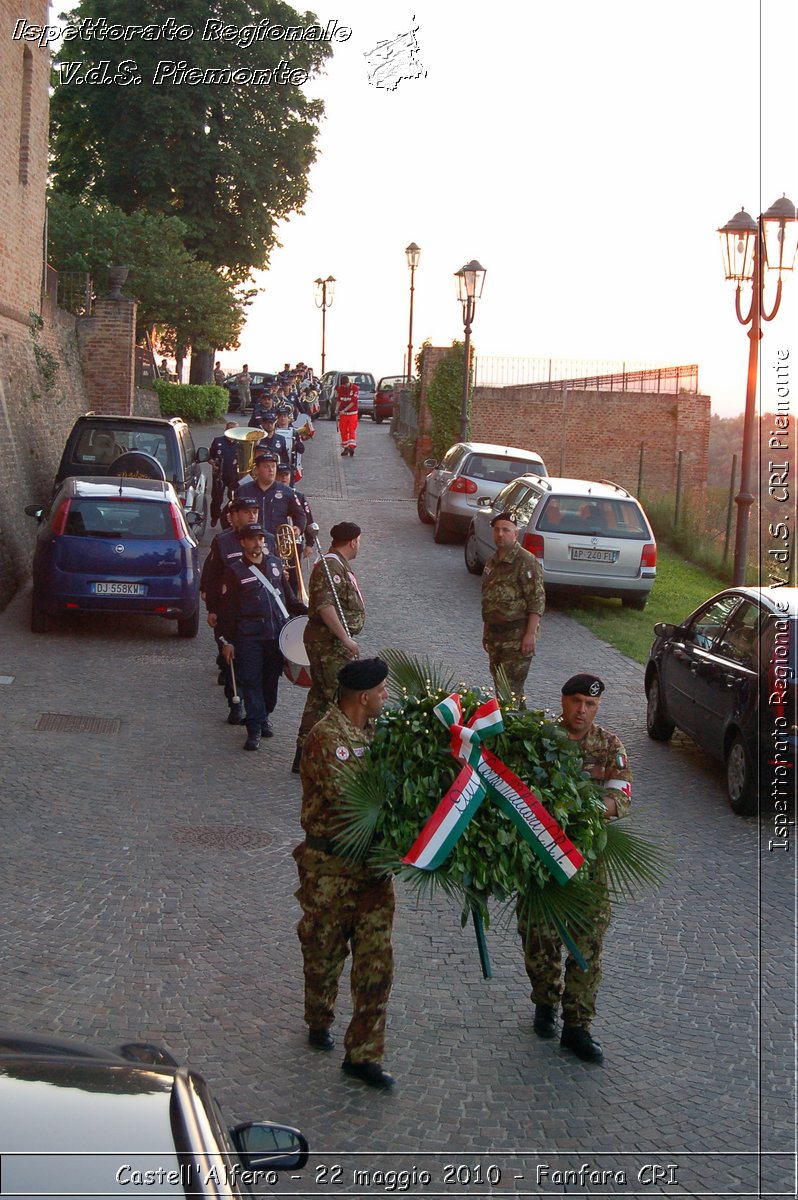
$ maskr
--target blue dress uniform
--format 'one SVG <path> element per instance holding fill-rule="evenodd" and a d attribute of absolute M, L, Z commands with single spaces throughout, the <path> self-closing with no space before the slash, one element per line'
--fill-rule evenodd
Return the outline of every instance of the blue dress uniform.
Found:
<path fill-rule="evenodd" d="M 257 566 L 244 556 L 228 563 L 224 575 L 225 598 L 220 617 L 220 633 L 222 642 L 231 642 L 235 649 L 234 663 L 246 711 L 247 747 L 255 749 L 260 735 L 273 736 L 268 717 L 276 706 L 278 685 L 284 661 L 279 646 L 279 635 L 289 616 L 307 613 L 307 607 L 300 603 L 284 580 L 282 560 L 265 552 Z M 271 586 L 266 586 L 260 576 Z"/>
<path fill-rule="evenodd" d="M 291 488 L 276 482 L 266 489 L 262 489 L 255 480 L 250 479 L 240 485 L 236 493 L 236 497 L 256 501 L 259 511 L 259 523 L 265 531 L 275 534 L 278 526 L 291 520 L 301 533 L 304 533 L 306 522 L 305 513 Z"/>
<path fill-rule="evenodd" d="M 213 471 L 210 514 L 213 527 L 219 520 L 226 490 L 230 499 L 238 485 L 238 456 L 236 443 L 223 435 L 213 438 L 209 453 L 209 458 Z"/>

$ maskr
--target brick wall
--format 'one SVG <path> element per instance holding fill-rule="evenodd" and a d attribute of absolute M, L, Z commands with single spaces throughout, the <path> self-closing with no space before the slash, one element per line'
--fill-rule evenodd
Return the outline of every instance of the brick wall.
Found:
<path fill-rule="evenodd" d="M 78 320 L 78 337 L 81 361 L 91 408 L 98 413 L 121 415 L 133 414 L 135 387 L 135 324 L 137 307 L 136 302 L 125 298 L 98 298 L 95 303 L 94 315 Z"/>
<path fill-rule="evenodd" d="M 544 459 L 550 474 L 592 479 L 609 478 L 636 493 L 641 449 L 643 453 L 643 495 L 656 495 L 675 490 L 678 451 L 684 451 L 684 478 L 691 490 L 702 489 L 706 484 L 710 419 L 710 397 L 683 394 L 571 391 L 533 391 L 525 387 L 475 389 L 471 430 L 472 440 L 513 445 L 538 452 Z"/>

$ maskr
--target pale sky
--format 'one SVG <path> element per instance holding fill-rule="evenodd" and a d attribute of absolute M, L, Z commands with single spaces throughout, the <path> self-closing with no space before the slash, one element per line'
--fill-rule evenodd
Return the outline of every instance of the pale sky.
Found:
<path fill-rule="evenodd" d="M 403 249 L 413 240 L 423 249 L 416 277 L 413 347 L 427 337 L 444 346 L 463 333 L 452 274 L 473 257 L 488 270 L 472 332 L 479 356 L 557 357 L 595 363 L 699 364 L 701 388 L 722 416 L 742 411 L 749 339 L 735 318 L 733 286 L 723 278 L 718 228 L 743 206 L 755 216 L 785 194 L 798 203 L 798 72 L 798 5 L 788 0 L 680 0 L 657 6 L 629 0 L 476 4 L 472 1 L 322 0 L 312 11 L 354 29 L 312 89 L 327 105 L 306 211 L 283 226 L 269 272 L 257 277 L 264 290 L 252 306 L 240 350 L 221 354 L 224 367 L 268 370 L 302 359 L 320 368 L 321 314 L 313 302 L 313 279 L 333 274 L 338 284 L 327 318 L 326 368 L 401 374 L 408 340 L 409 276 Z M 365 51 L 414 27 L 427 77 L 401 81 L 393 92 L 370 85 Z M 789 348 L 798 359 L 798 278 L 788 277 L 780 314 L 765 330 L 762 346 L 763 407 L 772 409 L 775 350 Z"/>

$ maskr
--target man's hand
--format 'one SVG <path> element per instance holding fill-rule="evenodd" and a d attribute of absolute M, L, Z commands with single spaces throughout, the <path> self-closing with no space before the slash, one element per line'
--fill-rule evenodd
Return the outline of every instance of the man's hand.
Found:
<path fill-rule="evenodd" d="M 520 646 L 521 652 L 524 656 L 534 655 L 536 647 L 537 637 L 537 631 L 527 631 L 522 638 Z"/>
<path fill-rule="evenodd" d="M 309 558 L 313 552 L 314 547 L 306 543 L 303 550 L 303 558 Z"/>
<path fill-rule="evenodd" d="M 355 659 L 359 658 L 359 648 L 357 643 L 351 638 L 343 638 L 343 644 Z"/>
<path fill-rule="evenodd" d="M 222 649 L 222 655 L 225 661 L 228 665 L 232 662 L 235 656 L 235 647 L 230 643 L 225 643 Z"/>
<path fill-rule="evenodd" d="M 208 612 L 206 620 L 207 620 L 207 623 L 212 629 L 216 627 L 218 619 L 217 614 L 212 612 Z"/>

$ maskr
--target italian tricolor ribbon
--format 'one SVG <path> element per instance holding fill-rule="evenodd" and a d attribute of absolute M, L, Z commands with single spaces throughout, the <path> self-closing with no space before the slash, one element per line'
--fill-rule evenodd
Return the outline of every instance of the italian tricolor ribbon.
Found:
<path fill-rule="evenodd" d="M 463 764 L 463 768 L 425 825 L 403 862 L 425 870 L 434 870 L 444 862 L 488 793 L 517 827 L 522 836 L 558 882 L 566 884 L 584 862 L 582 855 L 528 787 L 493 754 L 481 745 L 483 738 L 503 732 L 504 726 L 498 703 L 494 698 L 480 706 L 468 723 L 464 725 L 460 696 L 454 693 L 438 704 L 433 711 L 440 721 L 450 730 L 452 755 Z"/>

